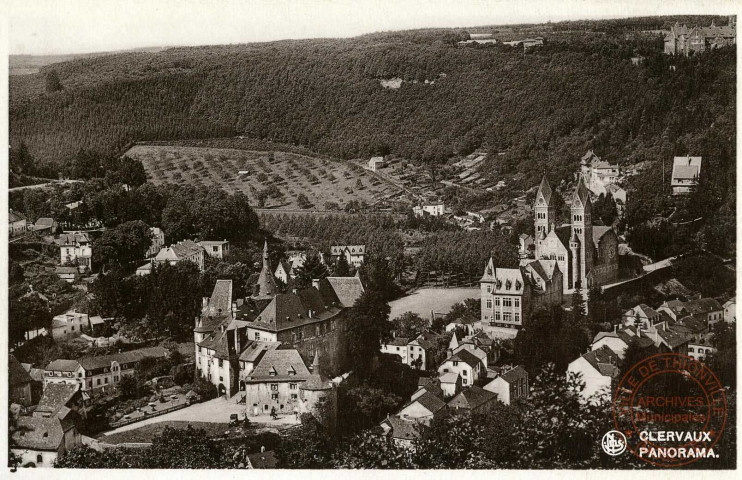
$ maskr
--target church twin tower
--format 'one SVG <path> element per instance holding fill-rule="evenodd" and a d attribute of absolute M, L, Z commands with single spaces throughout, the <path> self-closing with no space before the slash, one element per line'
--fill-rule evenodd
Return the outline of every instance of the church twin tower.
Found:
<path fill-rule="evenodd" d="M 593 267 L 594 251 L 593 227 L 591 217 L 591 204 L 588 191 L 583 179 L 582 175 L 578 175 L 578 182 L 571 199 L 571 214 L 569 226 L 556 227 L 556 210 L 553 199 L 554 193 L 544 175 L 537 193 L 534 206 L 535 220 L 535 255 L 537 259 L 556 259 L 564 276 L 564 290 L 588 287 L 587 278 Z"/>

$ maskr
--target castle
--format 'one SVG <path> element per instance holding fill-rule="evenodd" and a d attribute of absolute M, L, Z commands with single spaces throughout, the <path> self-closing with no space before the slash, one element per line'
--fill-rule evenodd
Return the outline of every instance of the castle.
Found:
<path fill-rule="evenodd" d="M 618 238 L 610 226 L 593 226 L 591 215 L 591 202 L 583 175 L 578 175 L 578 182 L 571 199 L 570 223 L 556 228 L 556 214 L 553 198 L 554 193 L 544 176 L 536 195 L 534 207 L 535 223 L 534 255 L 536 259 L 549 259 L 556 260 L 559 269 L 563 274 L 563 291 L 567 292 L 577 288 L 585 289 L 610 283 L 618 278 Z"/>

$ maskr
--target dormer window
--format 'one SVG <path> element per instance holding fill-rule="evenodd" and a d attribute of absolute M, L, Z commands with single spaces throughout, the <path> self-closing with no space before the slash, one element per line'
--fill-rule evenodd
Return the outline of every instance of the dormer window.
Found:
<path fill-rule="evenodd" d="M 291 376 L 295 376 L 297 373 L 294 367 L 292 366 L 290 366 L 288 370 L 288 375 Z"/>
<path fill-rule="evenodd" d="M 275 376 L 277 375 L 277 371 L 276 371 L 275 367 L 271 366 L 270 370 L 269 371 L 269 376 Z"/>

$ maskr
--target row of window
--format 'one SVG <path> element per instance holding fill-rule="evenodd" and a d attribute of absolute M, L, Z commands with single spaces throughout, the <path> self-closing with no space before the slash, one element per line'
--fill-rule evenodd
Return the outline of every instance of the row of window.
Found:
<path fill-rule="evenodd" d="M 513 307 L 520 308 L 520 298 L 518 297 L 514 298 L 510 297 L 503 297 L 502 300 L 502 307 Z M 494 297 L 494 307 L 500 307 L 501 303 L 501 297 Z M 487 299 L 486 304 L 488 309 L 492 308 L 493 299 Z M 488 293 L 491 287 L 488 284 Z"/>

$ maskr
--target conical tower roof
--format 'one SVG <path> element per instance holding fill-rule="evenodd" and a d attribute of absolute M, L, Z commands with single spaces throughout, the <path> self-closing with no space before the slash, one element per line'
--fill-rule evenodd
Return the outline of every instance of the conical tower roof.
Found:
<path fill-rule="evenodd" d="M 328 378 L 322 374 L 320 364 L 320 351 L 318 350 L 314 358 L 312 365 L 312 372 L 310 378 L 299 386 L 301 390 L 317 391 L 330 390 L 334 387 Z"/>
<path fill-rule="evenodd" d="M 588 203 L 589 197 L 588 190 L 584 182 L 584 179 L 582 175 L 578 175 L 578 182 L 573 194 L 572 203 L 574 207 L 576 201 L 579 201 L 578 206 L 583 207 Z"/>
<path fill-rule="evenodd" d="M 263 265 L 255 285 L 254 286 L 253 298 L 273 298 L 278 292 L 277 283 L 269 265 L 268 256 L 268 246 L 267 239 L 264 245 L 263 260 Z"/>
<path fill-rule="evenodd" d="M 539 196 L 542 196 L 544 201 L 546 205 L 550 205 L 551 201 L 552 194 L 552 190 L 548 181 L 545 175 L 543 177 L 536 195 L 536 200 L 538 203 Z"/>

